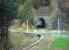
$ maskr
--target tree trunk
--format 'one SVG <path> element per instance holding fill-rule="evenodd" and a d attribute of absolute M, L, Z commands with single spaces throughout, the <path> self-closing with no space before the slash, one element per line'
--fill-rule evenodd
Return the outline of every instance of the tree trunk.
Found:
<path fill-rule="evenodd" d="M 0 50 L 9 50 L 7 48 L 8 36 L 8 24 L 7 17 L 6 16 L 2 16 L 1 18 L 0 16 Z"/>

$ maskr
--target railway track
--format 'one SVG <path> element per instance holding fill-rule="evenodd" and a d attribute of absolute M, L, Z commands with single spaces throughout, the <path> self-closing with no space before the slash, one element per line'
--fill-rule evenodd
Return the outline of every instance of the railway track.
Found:
<path fill-rule="evenodd" d="M 24 46 L 25 45 L 19 46 L 15 48 L 9 49 L 12 50 L 27 50 L 35 46 L 41 42 L 42 41 L 44 41 L 42 40 L 46 37 L 45 36 L 41 36 L 40 38 L 36 36 L 36 38 L 35 36 L 32 40 L 32 42 L 31 42 Z"/>

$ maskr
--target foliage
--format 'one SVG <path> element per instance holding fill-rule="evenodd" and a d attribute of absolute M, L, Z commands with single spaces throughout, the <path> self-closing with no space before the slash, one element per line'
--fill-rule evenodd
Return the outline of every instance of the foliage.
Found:
<path fill-rule="evenodd" d="M 26 22 L 28 20 L 30 24 L 33 20 L 32 9 L 32 0 L 28 0 L 26 1 L 22 4 L 19 6 L 18 12 L 18 16 L 15 18 L 21 19 L 22 22 Z"/>
<path fill-rule="evenodd" d="M 7 16 L 5 17 L 8 18 L 8 21 L 9 20 L 13 18 L 17 15 L 17 12 L 19 4 L 19 2 L 18 4 L 19 0 L 4 0 L 6 1 L 2 0 L 0 4 L 1 7 L 0 8 L 3 8 L 1 9 L 0 10 L 4 11 L 3 12 L 2 11 L 3 15 Z M 9 16 L 10 17 L 8 17 L 8 16 Z"/>
<path fill-rule="evenodd" d="M 32 0 L 32 4 L 35 9 L 38 9 L 42 4 L 43 0 Z"/>

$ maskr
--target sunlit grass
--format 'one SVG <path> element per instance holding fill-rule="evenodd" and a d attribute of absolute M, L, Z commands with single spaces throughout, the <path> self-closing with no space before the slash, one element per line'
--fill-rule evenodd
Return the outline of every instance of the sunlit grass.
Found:
<path fill-rule="evenodd" d="M 58 33 L 60 31 L 61 33 L 65 33 L 68 34 L 69 32 L 64 30 L 52 30 L 48 30 L 48 28 L 41 29 L 33 28 L 28 28 L 27 30 L 27 27 L 23 27 L 11 26 L 9 29 L 10 32 L 37 32 L 35 33 L 39 32 L 43 32 L 52 33 Z"/>
<path fill-rule="evenodd" d="M 69 48 L 69 38 L 59 37 L 60 38 L 55 38 L 52 44 L 52 47 L 61 48 Z"/>

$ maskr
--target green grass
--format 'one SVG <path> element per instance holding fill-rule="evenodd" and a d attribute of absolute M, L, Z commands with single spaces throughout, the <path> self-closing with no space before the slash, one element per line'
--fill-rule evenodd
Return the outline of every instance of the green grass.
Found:
<path fill-rule="evenodd" d="M 52 47 L 59 48 L 68 48 L 69 46 L 69 38 L 65 38 L 61 37 L 59 38 L 55 38 L 52 44 Z"/>
<path fill-rule="evenodd" d="M 43 50 L 69 50 L 69 38 L 60 37 L 58 38 L 54 38 L 52 42 L 51 40 L 51 45 L 49 46 L 45 46 L 40 49 Z"/>

